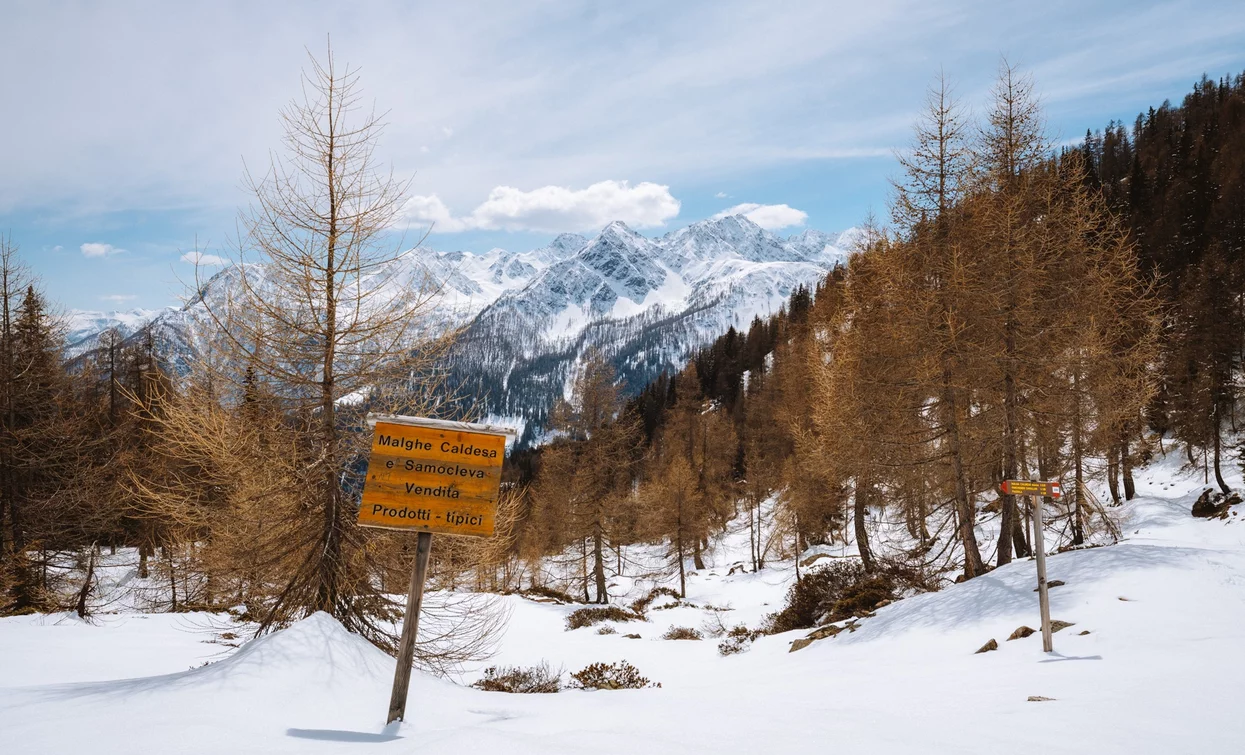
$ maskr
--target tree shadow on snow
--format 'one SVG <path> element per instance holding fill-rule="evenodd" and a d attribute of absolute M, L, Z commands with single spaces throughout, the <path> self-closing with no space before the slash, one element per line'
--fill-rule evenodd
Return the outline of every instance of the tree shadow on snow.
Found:
<path fill-rule="evenodd" d="M 326 729 L 311 729 L 289 728 L 286 732 L 287 736 L 296 738 L 322 741 L 360 743 L 378 743 L 394 741 L 403 738 L 392 732 L 373 733 Z"/>
<path fill-rule="evenodd" d="M 1053 656 L 1038 662 L 1040 663 L 1053 663 L 1069 661 L 1101 660 L 1104 658 L 1100 655 L 1084 656 L 1068 656 L 1060 654 L 1056 651 L 1052 651 L 1049 655 Z"/>
<path fill-rule="evenodd" d="M 227 657 L 211 664 L 178 673 L 117 680 L 60 684 L 29 688 L 28 699 L 63 700 L 87 697 L 127 697 L 165 693 L 204 692 L 227 692 L 264 696 L 291 686 L 302 687 L 312 685 L 331 690 L 339 680 L 357 681 L 361 677 L 382 679 L 392 674 L 393 660 L 362 638 L 350 634 L 334 620 L 323 614 L 316 614 L 283 630 L 249 642 Z"/>

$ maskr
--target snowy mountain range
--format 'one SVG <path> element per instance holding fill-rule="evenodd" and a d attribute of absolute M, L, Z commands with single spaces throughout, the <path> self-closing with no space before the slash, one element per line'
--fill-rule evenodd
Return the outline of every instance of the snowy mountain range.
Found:
<path fill-rule="evenodd" d="M 95 342 L 101 334 L 111 328 L 115 328 L 122 338 L 128 338 L 141 329 L 149 322 L 166 310 L 137 309 L 126 311 L 110 311 L 76 310 L 69 311 L 66 321 L 65 341 L 76 354 Z"/>
<path fill-rule="evenodd" d="M 564 393 L 577 363 L 588 349 L 599 349 L 611 359 L 629 390 L 638 390 L 665 370 L 678 368 L 694 350 L 734 327 L 746 330 L 753 318 L 775 312 L 798 286 L 815 284 L 829 270 L 845 261 L 856 233 L 829 234 L 811 229 L 782 239 L 740 215 L 702 221 L 658 238 L 647 238 L 616 221 L 593 237 L 562 233 L 546 247 L 518 253 L 498 248 L 482 253 L 416 249 L 400 262 L 421 269 L 441 288 L 440 311 L 447 321 L 465 328 L 449 359 L 450 386 L 482 400 L 492 419 L 522 426 L 527 443 L 538 437 L 556 398 Z M 98 345 L 102 331 L 115 326 L 128 337 L 149 325 L 166 356 L 179 368 L 194 356 L 194 325 L 201 300 L 235 284 L 236 270 L 228 268 L 215 276 L 194 301 L 182 308 L 116 313 L 75 313 L 68 340 L 71 355 L 85 353 Z"/>

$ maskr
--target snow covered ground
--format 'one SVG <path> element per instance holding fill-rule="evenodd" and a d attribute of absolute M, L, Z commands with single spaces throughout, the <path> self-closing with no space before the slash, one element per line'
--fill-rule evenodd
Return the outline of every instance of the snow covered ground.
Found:
<path fill-rule="evenodd" d="M 618 635 L 598 635 L 595 627 L 566 632 L 563 619 L 574 608 L 507 597 L 514 613 L 495 663 L 530 665 L 544 660 L 573 672 L 592 662 L 627 660 L 662 688 L 527 695 L 484 692 L 416 673 L 405 725 L 383 727 L 394 662 L 322 614 L 236 650 L 208 642 L 207 615 L 103 614 L 93 625 L 53 616 L 0 619 L 0 753 L 86 752 L 99 753 L 414 753 L 827 753 L 1236 753 L 1245 751 L 1245 726 L 1239 699 L 1245 680 L 1245 513 L 1225 521 L 1193 519 L 1188 512 L 1203 480 L 1171 457 L 1138 474 L 1140 498 L 1127 505 L 1126 541 L 1118 545 L 1052 555 L 1048 577 L 1067 583 L 1051 590 L 1053 618 L 1075 623 L 1054 636 L 1055 654 L 1042 654 L 1039 635 L 1006 642 L 1014 628 L 1038 625 L 1033 561 L 1017 562 L 970 582 L 891 604 L 849 632 L 789 654 L 788 647 L 802 632 L 760 638 L 747 653 L 720 658 L 716 640 L 672 641 L 659 639 L 670 625 L 709 629 L 719 615 L 726 626 L 756 623 L 779 605 L 793 575 L 789 563 L 754 574 L 728 574 L 728 566 L 747 549 L 729 541 L 718 548 L 712 566 L 690 578 L 688 606 L 649 611 L 649 621 L 617 624 Z M 992 637 L 1000 650 L 978 655 L 973 652 Z"/>

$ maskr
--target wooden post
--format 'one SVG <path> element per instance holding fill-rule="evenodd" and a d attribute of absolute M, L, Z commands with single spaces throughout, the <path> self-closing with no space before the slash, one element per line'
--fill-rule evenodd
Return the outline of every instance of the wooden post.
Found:
<path fill-rule="evenodd" d="M 418 532 L 416 556 L 409 588 L 391 698 L 387 720 L 387 724 L 400 720 L 404 721 L 416 637 L 427 569 L 430 554 L 432 533 L 428 532 Z"/>
<path fill-rule="evenodd" d="M 1034 514 L 1034 546 L 1036 553 L 1039 600 L 1040 606 L 1042 639 L 1044 652 L 1052 652 L 1053 648 L 1048 595 L 1044 543 L 1043 509 L 1040 495 L 1030 495 Z"/>

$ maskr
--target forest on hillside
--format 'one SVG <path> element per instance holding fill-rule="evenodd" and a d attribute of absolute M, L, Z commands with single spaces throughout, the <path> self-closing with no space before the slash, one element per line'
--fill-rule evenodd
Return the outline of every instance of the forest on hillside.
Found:
<path fill-rule="evenodd" d="M 664 543 L 679 587 L 729 521 L 747 521 L 752 540 L 751 571 L 823 544 L 853 543 L 865 572 L 901 572 L 924 584 L 970 578 L 1032 552 L 1032 518 L 1023 501 L 995 494 L 1000 480 L 1033 475 L 1064 480 L 1069 496 L 1057 508 L 1062 547 L 1078 547 L 1112 537 L 1111 504 L 1133 496 L 1132 471 L 1164 443 L 1174 442 L 1226 493 L 1222 465 L 1235 463 L 1239 364 L 1245 342 L 1245 79 L 1201 80 L 1183 101 L 1089 133 L 1079 148 L 1057 149 L 1046 133 L 1034 81 L 1005 64 L 982 119 L 971 119 L 943 79 L 932 88 L 895 182 L 889 222 L 868 224 L 856 255 L 812 290 L 799 289 L 782 312 L 725 334 L 675 374 L 664 375 L 629 398 L 602 353 L 577 365 L 571 397 L 552 411 L 555 440 L 511 458 L 494 541 L 440 539 L 431 576 L 439 586 L 495 591 L 546 589 L 601 603 L 631 544 Z M 0 253 L 0 612 L 92 611 L 92 572 L 99 549 L 135 548 L 139 576 L 165 580 L 171 597 L 159 610 L 231 609 L 265 631 L 322 609 L 389 650 L 398 606 L 390 596 L 405 590 L 411 544 L 392 533 L 360 530 L 353 522 L 366 451 L 365 413 L 392 409 L 434 415 L 463 412 L 463 403 L 442 394 L 438 363 L 453 335 L 429 337 L 413 352 L 395 346 L 427 317 L 435 300 L 416 282 L 369 279 L 390 257 L 379 241 L 402 196 L 369 162 L 381 124 L 368 116 L 327 140 L 325 113 L 355 117 L 357 77 L 328 58 L 311 69 L 309 96 L 282 114 L 289 160 L 250 181 L 255 204 L 241 216 L 245 236 L 236 262 L 265 261 L 271 271 L 261 280 L 240 275 L 240 294 L 212 309 L 210 356 L 184 377 L 168 369 L 151 338 L 104 337 L 100 350 L 67 360 L 53 306 L 22 267 L 17 243 L 5 236 Z M 434 667 L 478 654 L 497 617 L 476 604 L 449 602 L 430 618 L 421 660 Z M 1105 473 L 1113 501 L 1095 500 L 1084 481 Z M 313 263 L 287 245 L 291 237 L 328 254 Z M 998 542 L 978 542 L 977 525 L 997 519 Z M 329 196 L 333 212 L 297 211 Z M 284 306 L 311 297 L 314 316 Z M 555 574 L 541 567 L 553 559 L 567 566 Z"/>
<path fill-rule="evenodd" d="M 995 494 L 1002 479 L 1034 476 L 1065 481 L 1066 501 L 1053 502 L 1062 548 L 1118 536 L 1109 509 L 1134 495 L 1133 470 L 1171 441 L 1226 494 L 1222 465 L 1239 463 L 1238 450 L 1223 441 L 1236 432 L 1239 367 L 1245 339 L 1245 78 L 1201 79 L 1178 107 L 1167 103 L 1139 115 L 1131 127 L 1118 122 L 1087 132 L 1082 146 L 1057 150 L 1048 142 L 1032 80 L 1005 65 L 982 124 L 969 119 L 943 79 L 932 88 L 895 185 L 890 225 L 871 224 L 858 254 L 813 290 L 797 290 L 785 310 L 740 332 L 731 329 L 674 375 L 665 375 L 625 402 L 602 359 L 586 365 L 576 385 L 576 406 L 608 405 L 610 410 L 563 411 L 562 439 L 523 460 L 522 473 L 532 479 L 520 539 L 531 554 L 578 547 L 583 560 L 581 595 L 601 601 L 611 546 L 667 538 L 673 572 L 700 565 L 700 550 L 734 517 L 744 514 L 754 534 L 752 570 L 820 544 L 855 543 L 866 570 L 898 566 L 966 580 L 1032 551 L 1032 515 L 1023 499 Z M 986 551 L 975 536 L 974 525 L 997 518 L 1001 537 Z M 1089 476 L 1106 476 L 1112 500 L 1098 501 L 1085 483 Z M 772 521 L 761 523 L 763 500 L 777 495 Z M 603 469 L 599 479 L 587 479 L 582 469 Z M 595 458 L 626 460 L 601 467 Z"/>

